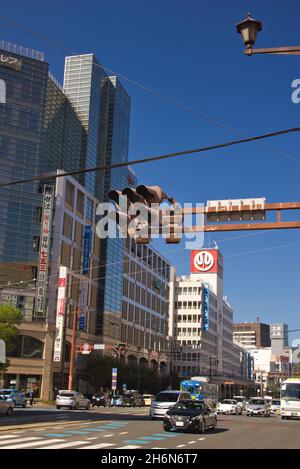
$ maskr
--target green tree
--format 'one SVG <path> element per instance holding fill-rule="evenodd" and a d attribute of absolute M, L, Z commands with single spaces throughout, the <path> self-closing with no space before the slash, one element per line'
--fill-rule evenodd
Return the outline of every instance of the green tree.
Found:
<path fill-rule="evenodd" d="M 15 348 L 15 340 L 19 333 L 18 326 L 22 320 L 21 313 L 18 309 L 12 307 L 4 304 L 5 305 L 0 305 L 0 339 L 4 340 L 6 347 L 6 353 L 8 353 Z M 7 363 L 3 364 L 0 364 L 0 371 L 4 371 L 7 366 Z"/>

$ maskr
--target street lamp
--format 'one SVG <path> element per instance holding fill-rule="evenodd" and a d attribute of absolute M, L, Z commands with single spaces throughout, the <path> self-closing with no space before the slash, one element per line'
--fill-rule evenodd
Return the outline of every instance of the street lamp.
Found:
<path fill-rule="evenodd" d="M 236 25 L 237 32 L 241 34 L 244 43 L 247 49 L 251 49 L 254 44 L 255 44 L 256 40 L 257 33 L 262 30 L 262 25 L 260 21 L 257 21 L 253 19 L 250 15 L 250 13 L 248 13 L 246 18 L 242 21 Z"/>
<path fill-rule="evenodd" d="M 260 54 L 265 54 L 298 55 L 300 54 L 300 46 L 279 47 L 273 48 L 252 48 L 256 41 L 257 33 L 262 30 L 262 23 L 253 19 L 250 15 L 250 13 L 248 13 L 246 18 L 242 21 L 236 25 L 236 30 L 241 36 L 246 48 L 243 52 L 247 55 Z"/>

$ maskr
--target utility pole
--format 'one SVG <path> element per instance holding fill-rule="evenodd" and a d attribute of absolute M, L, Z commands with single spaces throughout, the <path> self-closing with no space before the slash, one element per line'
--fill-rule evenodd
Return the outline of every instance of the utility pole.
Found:
<path fill-rule="evenodd" d="M 71 347 L 70 360 L 69 377 L 68 390 L 72 390 L 73 382 L 74 363 L 75 353 L 76 332 L 77 319 L 78 313 L 78 306 L 76 306 L 73 311 L 73 323 L 72 330 Z"/>

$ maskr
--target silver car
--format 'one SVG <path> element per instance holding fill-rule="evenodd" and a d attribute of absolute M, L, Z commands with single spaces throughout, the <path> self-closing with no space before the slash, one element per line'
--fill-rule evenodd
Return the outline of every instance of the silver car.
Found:
<path fill-rule="evenodd" d="M 74 391 L 62 390 L 60 390 L 56 398 L 56 408 L 59 409 L 62 407 L 67 407 L 71 410 L 82 408 L 86 409 L 87 411 L 90 407 L 90 400 L 78 392 Z"/>
<path fill-rule="evenodd" d="M 156 418 L 163 418 L 164 416 L 171 406 L 174 406 L 178 401 L 183 400 L 191 399 L 191 396 L 189 392 L 185 392 L 178 390 L 165 390 L 167 391 L 162 391 L 156 395 L 155 399 L 151 403 L 149 415 L 152 420 Z"/>
<path fill-rule="evenodd" d="M 12 414 L 14 407 L 14 402 L 11 400 L 6 398 L 4 394 L 0 394 L 0 414 L 3 414 L 8 416 Z"/>
<path fill-rule="evenodd" d="M 259 416 L 270 417 L 270 407 L 265 400 L 266 399 L 260 398 L 250 398 L 249 403 L 248 402 L 246 413 L 247 417 L 252 416 L 258 415 Z"/>
<path fill-rule="evenodd" d="M 27 400 L 24 393 L 15 389 L 2 389 L 1 391 L 0 389 L 0 393 L 4 395 L 6 399 L 14 401 L 13 402 L 15 407 L 16 406 L 22 406 L 24 409 L 27 405 Z"/>

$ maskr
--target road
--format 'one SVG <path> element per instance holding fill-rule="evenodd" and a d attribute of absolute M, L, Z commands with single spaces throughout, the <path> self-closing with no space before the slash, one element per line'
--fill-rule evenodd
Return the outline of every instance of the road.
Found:
<path fill-rule="evenodd" d="M 182 450 L 203 449 L 243 449 L 266 448 L 287 449 L 300 448 L 300 420 L 282 420 L 277 415 L 270 418 L 238 416 L 218 416 L 218 429 L 214 432 L 208 431 L 204 434 L 173 432 L 169 433 L 163 431 L 161 421 L 149 421 L 147 408 L 126 409 L 119 409 L 101 408 L 88 411 L 71 411 L 57 410 L 51 406 L 22 409 L 15 409 L 12 417 L 0 417 L 0 449 L 27 449 L 58 449 L 62 448 L 77 449 L 178 449 Z"/>

